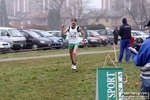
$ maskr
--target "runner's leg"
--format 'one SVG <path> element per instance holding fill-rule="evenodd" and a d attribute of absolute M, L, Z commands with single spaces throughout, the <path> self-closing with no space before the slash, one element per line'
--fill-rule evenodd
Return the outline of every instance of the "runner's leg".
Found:
<path fill-rule="evenodd" d="M 72 63 L 74 62 L 73 59 L 73 49 L 69 49 L 70 58 Z"/>
<path fill-rule="evenodd" d="M 76 44 L 73 50 L 73 61 L 76 65 L 76 56 L 78 48 L 78 46 Z"/>

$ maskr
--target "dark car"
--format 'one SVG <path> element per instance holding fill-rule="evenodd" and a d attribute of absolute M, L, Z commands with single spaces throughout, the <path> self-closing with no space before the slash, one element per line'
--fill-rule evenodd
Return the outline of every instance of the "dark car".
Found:
<path fill-rule="evenodd" d="M 46 31 L 38 30 L 30 30 L 34 32 L 35 32 L 41 36 L 42 37 L 49 39 L 51 42 L 51 46 L 57 49 L 64 47 L 63 46 L 63 42 L 60 38 L 56 37 L 55 37 L 47 32 Z"/>
<path fill-rule="evenodd" d="M 114 36 L 112 30 L 108 29 L 103 29 L 99 30 L 96 30 L 100 36 L 104 36 L 108 38 L 109 39 L 109 43 L 112 44 L 114 43 Z"/>
<path fill-rule="evenodd" d="M 101 36 L 98 34 L 99 33 L 94 30 L 88 30 L 88 37 L 93 37 L 97 38 L 102 42 L 100 43 L 104 46 L 108 45 L 109 41 L 109 39 L 107 37 Z"/>
<path fill-rule="evenodd" d="M 24 30 L 20 30 L 20 32 L 21 32 L 23 36 L 25 36 L 27 40 L 26 41 L 26 48 L 36 50 L 39 48 L 44 47 L 50 47 L 51 46 L 51 42 L 47 39 L 42 37 L 36 33 L 31 31 Z"/>

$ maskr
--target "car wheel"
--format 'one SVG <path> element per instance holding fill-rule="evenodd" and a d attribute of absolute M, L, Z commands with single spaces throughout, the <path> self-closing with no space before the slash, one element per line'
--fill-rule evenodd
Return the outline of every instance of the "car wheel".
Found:
<path fill-rule="evenodd" d="M 92 47 L 97 47 L 97 44 L 92 44 Z"/>
<path fill-rule="evenodd" d="M 110 45 L 113 45 L 115 43 L 110 43 Z"/>
<path fill-rule="evenodd" d="M 6 54 L 6 51 L 2 51 L 2 54 Z"/>
<path fill-rule="evenodd" d="M 66 47 L 66 44 L 64 44 L 60 47 L 63 49 L 67 48 Z"/>
<path fill-rule="evenodd" d="M 107 46 L 107 44 L 102 44 L 103 46 Z"/>
<path fill-rule="evenodd" d="M 141 38 L 137 38 L 136 41 L 138 43 L 143 43 L 143 39 Z"/>
<path fill-rule="evenodd" d="M 13 48 L 13 50 L 21 50 L 21 48 Z"/>
<path fill-rule="evenodd" d="M 141 38 L 141 43 L 145 42 L 144 41 L 141 37 L 140 40 Z"/>
<path fill-rule="evenodd" d="M 32 46 L 32 50 L 37 50 L 38 49 L 38 45 L 37 44 L 33 44 Z"/>
<path fill-rule="evenodd" d="M 55 49 L 60 49 L 62 47 L 55 47 Z"/>

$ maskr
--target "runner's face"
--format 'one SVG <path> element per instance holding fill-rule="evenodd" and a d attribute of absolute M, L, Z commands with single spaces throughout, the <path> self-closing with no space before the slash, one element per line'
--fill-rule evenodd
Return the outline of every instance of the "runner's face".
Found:
<path fill-rule="evenodd" d="M 72 27 L 75 27 L 76 25 L 76 21 L 72 20 L 71 23 Z"/>

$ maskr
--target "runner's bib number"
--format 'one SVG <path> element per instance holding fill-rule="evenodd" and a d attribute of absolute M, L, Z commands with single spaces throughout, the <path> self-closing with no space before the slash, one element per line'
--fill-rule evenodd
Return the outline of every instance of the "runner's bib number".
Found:
<path fill-rule="evenodd" d="M 76 33 L 76 31 L 74 34 L 70 34 L 69 37 L 70 40 L 75 40 L 77 38 Z"/>

